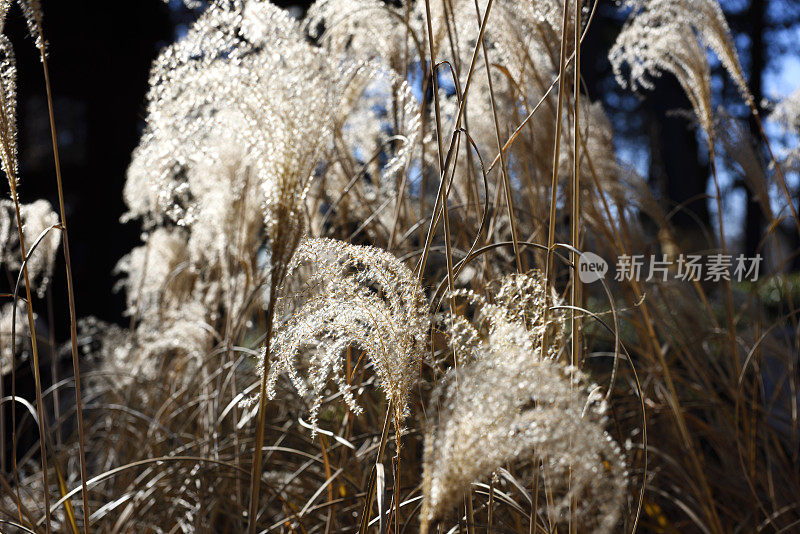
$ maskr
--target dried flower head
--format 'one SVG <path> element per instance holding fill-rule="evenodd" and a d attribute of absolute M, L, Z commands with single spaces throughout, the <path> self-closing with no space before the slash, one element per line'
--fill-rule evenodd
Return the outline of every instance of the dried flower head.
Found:
<path fill-rule="evenodd" d="M 455 352 L 466 354 L 465 363 L 445 376 L 433 405 L 438 407 L 425 440 L 423 483 L 422 533 L 427 531 L 432 521 L 442 517 L 474 482 L 510 462 L 533 461 L 533 470 L 541 463 L 545 480 L 554 495 L 563 495 L 548 511 L 557 522 L 575 498 L 581 503 L 578 513 L 590 523 L 595 521 L 595 531 L 608 532 L 615 527 L 625 497 L 626 469 L 620 449 L 604 430 L 606 404 L 598 389 L 590 383 L 582 372 L 559 361 L 559 350 L 562 344 L 563 317 L 556 316 L 548 326 L 542 323 L 546 291 L 540 274 L 532 273 L 504 278 L 497 293 L 495 304 L 489 304 L 472 292 L 460 291 L 455 294 L 479 306 L 473 326 L 464 317 L 451 322 L 451 344 Z M 545 328 L 554 329 L 553 343 L 543 355 L 541 340 Z"/>
<path fill-rule="evenodd" d="M 796 138 L 800 135 L 800 86 L 795 91 L 783 99 L 774 109 L 770 117 L 774 121 L 782 127 L 784 131 L 792 135 Z M 785 151 L 783 155 L 783 164 L 792 169 L 800 168 L 800 147 L 796 146 Z"/>
<path fill-rule="evenodd" d="M 124 287 L 127 299 L 127 314 L 132 315 L 137 314 L 146 316 L 150 314 L 157 315 L 163 304 L 168 307 L 178 307 L 190 288 L 181 283 L 181 272 L 188 268 L 187 235 L 179 229 L 158 228 L 147 236 L 145 244 L 135 248 L 119 261 L 116 271 L 126 275 L 117 288 Z"/>
<path fill-rule="evenodd" d="M 9 181 L 14 180 L 12 189 L 16 188 L 18 177 L 18 156 L 16 110 L 17 104 L 16 85 L 17 69 L 13 47 L 9 39 L 4 35 L 0 33 L 0 160 L 3 170 Z M 0 10 L 0 19 L 4 19 L 5 14 Z"/>
<path fill-rule="evenodd" d="M 23 236 L 27 249 L 28 258 L 27 267 L 29 279 L 36 286 L 38 297 L 43 297 L 50 281 L 60 240 L 59 231 L 53 228 L 59 222 L 57 214 L 53 210 L 48 201 L 40 199 L 32 203 L 21 205 L 20 210 L 23 226 Z M 14 211 L 13 201 L 0 199 L 0 263 L 5 263 L 9 269 L 18 270 L 22 268 L 22 257 L 19 245 L 19 238 Z M 34 250 L 33 246 L 44 232 L 47 232 Z"/>
<path fill-rule="evenodd" d="M 627 0 L 624 4 L 634 8 L 609 55 L 612 66 L 620 84 L 626 86 L 628 81 L 622 74 L 622 65 L 627 64 L 630 69 L 630 84 L 634 89 L 638 86 L 648 89 L 653 87 L 651 79 L 664 71 L 673 74 L 682 86 L 690 100 L 699 121 L 706 132 L 712 131 L 713 111 L 711 104 L 710 73 L 706 49 L 710 48 L 717 56 L 738 87 L 744 99 L 750 101 L 751 97 L 728 25 L 717 0 Z"/>
<path fill-rule="evenodd" d="M 304 41 L 296 23 L 287 13 L 265 1 L 216 2 L 205 11 L 184 38 L 162 51 L 151 72 L 147 128 L 130 166 L 125 192 L 130 217 L 142 216 L 151 225 L 166 220 L 191 228 L 194 254 L 205 262 L 218 263 L 232 245 L 241 242 L 240 229 L 245 227 L 245 250 L 257 250 L 260 240 L 270 243 L 272 268 L 287 263 L 302 234 L 304 219 L 303 199 L 332 121 L 336 93 L 330 60 Z"/>
<path fill-rule="evenodd" d="M 277 286 L 305 227 L 305 193 L 329 137 L 339 93 L 330 59 L 306 42 L 292 16 L 268 2 L 255 0 L 212 1 L 182 39 L 163 50 L 151 69 L 146 128 L 129 167 L 124 194 L 129 210 L 125 217 L 143 219 L 145 244 L 133 250 L 118 265 L 135 329 L 124 343 L 105 351 L 110 366 L 122 369 L 122 362 L 137 373 L 152 373 L 167 365 L 191 374 L 220 338 L 240 334 L 269 285 Z"/>
<path fill-rule="evenodd" d="M 16 362 L 16 358 L 23 358 L 27 357 L 27 347 L 24 340 L 30 335 L 25 306 L 20 300 L 17 305 L 16 315 L 14 312 L 12 303 L 5 303 L 0 310 L 0 378 L 11 372 L 11 371 Z"/>
<path fill-rule="evenodd" d="M 42 25 L 43 13 L 40 0 L 18 0 L 18 3 L 23 13 L 29 33 L 34 40 L 37 48 L 44 49 L 46 45 L 41 29 Z"/>
<path fill-rule="evenodd" d="M 409 392 L 418 374 L 429 326 L 426 302 L 418 281 L 411 271 L 391 254 L 373 247 L 357 246 L 330 239 L 308 239 L 301 244 L 290 266 L 290 277 L 308 271 L 301 279 L 300 288 L 294 291 L 285 289 L 279 304 L 279 315 L 287 318 L 279 325 L 273 347 L 272 367 L 268 371 L 268 395 L 274 397 L 277 377 L 285 372 L 299 393 L 313 397 L 311 412 L 314 427 L 328 380 L 334 381 L 347 405 L 357 414 L 361 411 L 350 389 L 344 367 L 344 352 L 348 349 L 364 353 L 378 377 L 387 400 L 394 409 L 395 424 L 399 424 L 406 411 Z M 306 369 L 306 376 L 300 371 L 301 367 Z"/>

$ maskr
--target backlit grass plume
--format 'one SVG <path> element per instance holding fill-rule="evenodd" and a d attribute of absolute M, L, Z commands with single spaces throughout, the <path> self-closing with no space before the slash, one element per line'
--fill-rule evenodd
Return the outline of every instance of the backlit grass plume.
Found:
<path fill-rule="evenodd" d="M 51 278 L 60 241 L 59 231 L 50 228 L 58 224 L 58 217 L 48 201 L 41 199 L 28 204 L 20 204 L 20 210 L 22 221 L 22 234 L 26 248 L 28 276 L 35 287 L 39 297 L 43 297 Z M 13 202 L 8 200 L 0 200 L 0 264 L 13 271 L 18 271 L 22 264 L 22 258 Z M 35 243 L 37 248 L 31 249 Z M 41 235 L 42 239 L 36 243 Z"/>
<path fill-rule="evenodd" d="M 17 100 L 16 85 L 17 68 L 13 47 L 9 39 L 4 35 L 0 33 L 0 158 L 3 170 L 9 180 L 18 180 L 18 157 L 16 113 Z M 4 23 L 4 19 L 9 6 L 0 6 L 0 28 Z"/>
<path fill-rule="evenodd" d="M 779 124 L 785 132 L 795 136 L 800 135 L 800 86 L 797 89 L 778 103 L 770 117 Z M 797 170 L 800 166 L 800 147 L 795 145 L 785 150 L 782 159 L 782 164 L 786 166 L 787 170 Z"/>
<path fill-rule="evenodd" d="M 432 522 L 442 517 L 456 504 L 471 485 L 507 464 L 533 461 L 533 470 L 537 472 L 541 461 L 546 487 L 561 497 L 547 510 L 552 522 L 564 520 L 571 500 L 576 499 L 580 504 L 578 512 L 584 524 L 593 526 L 596 532 L 609 532 L 615 528 L 625 499 L 626 466 L 620 449 L 603 428 L 607 422 L 605 401 L 598 387 L 592 385 L 581 371 L 560 361 L 563 319 L 557 316 L 547 326 L 541 322 L 546 290 L 538 273 L 505 277 L 497 293 L 495 304 L 489 304 L 481 297 L 469 291 L 457 291 L 454 296 L 464 297 L 477 308 L 473 326 L 463 317 L 450 322 L 451 342 L 454 351 L 463 355 L 464 364 L 447 374 L 432 404 L 438 408 L 425 439 L 421 532 L 427 532 Z M 545 354 L 540 346 L 544 328 L 551 329 L 553 342 Z"/>
<path fill-rule="evenodd" d="M 623 86 L 627 86 L 627 79 L 622 73 L 622 65 L 627 64 L 630 69 L 630 84 L 634 87 L 652 88 L 653 84 L 650 78 L 668 72 L 674 75 L 682 86 L 691 102 L 698 119 L 706 132 L 712 131 L 713 111 L 711 104 L 710 72 L 706 49 L 710 48 L 717 56 L 737 86 L 744 99 L 749 102 L 751 98 L 730 30 L 717 0 L 629 0 L 624 3 L 634 9 L 608 56 L 618 80 Z"/>
<path fill-rule="evenodd" d="M 287 262 L 302 232 L 301 203 L 332 119 L 335 86 L 328 59 L 304 42 L 295 21 L 287 13 L 266 2 L 216 2 L 207 9 L 185 37 L 162 52 L 151 73 L 148 126 L 129 170 L 126 197 L 132 215 L 158 221 L 165 218 L 183 226 L 195 227 L 206 242 L 197 242 L 197 252 L 213 253 L 236 242 L 243 217 L 248 248 L 252 249 L 252 226 L 264 226 L 272 249 L 272 263 Z M 236 203 L 247 205 L 238 210 L 228 209 Z M 216 242 L 207 242 L 211 235 L 217 236 Z"/>
<path fill-rule="evenodd" d="M 193 330 L 221 330 L 236 326 L 262 302 L 260 288 L 277 286 L 305 227 L 304 198 L 333 118 L 336 89 L 329 60 L 304 41 L 296 22 L 285 12 L 265 1 L 212 2 L 184 38 L 163 50 L 151 71 L 147 126 L 130 166 L 124 194 L 129 211 L 125 218 L 141 218 L 147 231 L 146 242 L 121 261 L 119 270 L 126 274 L 129 314 L 155 328 L 173 329 L 167 317 L 189 317 L 176 311 L 187 306 L 198 312 Z M 140 340 L 157 337 L 143 331 Z"/>
<path fill-rule="evenodd" d="M 335 382 L 342 397 L 354 413 L 362 412 L 352 393 L 344 362 L 344 352 L 351 348 L 356 360 L 368 361 L 377 375 L 387 400 L 394 409 L 395 424 L 399 424 L 407 409 L 408 394 L 419 373 L 420 363 L 424 354 L 429 323 L 426 302 L 418 282 L 412 272 L 390 253 L 373 247 L 357 246 L 330 239 L 307 239 L 299 247 L 290 266 L 290 277 L 301 276 L 300 288 L 285 290 L 278 304 L 278 317 L 287 317 L 277 328 L 273 349 L 272 365 L 268 372 L 268 395 L 274 398 L 276 380 L 281 373 L 286 373 L 299 392 L 312 398 L 312 423 L 316 429 L 318 411 L 329 380 Z"/>
<path fill-rule="evenodd" d="M 16 313 L 14 312 L 12 303 L 5 303 L 0 308 L 0 378 L 11 372 L 12 368 L 20 361 L 27 359 L 29 352 L 25 339 L 30 336 L 25 309 L 23 303 L 18 303 Z"/>

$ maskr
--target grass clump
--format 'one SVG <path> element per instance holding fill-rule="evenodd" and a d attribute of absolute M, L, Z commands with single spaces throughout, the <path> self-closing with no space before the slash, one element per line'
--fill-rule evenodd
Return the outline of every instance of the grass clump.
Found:
<path fill-rule="evenodd" d="M 767 282 L 715 284 L 655 277 L 582 284 L 575 265 L 584 249 L 608 259 L 639 254 L 673 258 L 684 252 L 672 211 L 637 173 L 616 160 L 612 122 L 580 86 L 581 39 L 591 30 L 597 5 L 579 2 L 318 0 L 302 22 L 263 0 L 213 0 L 179 41 L 164 48 L 151 70 L 145 129 L 127 172 L 124 219 L 142 224 L 142 242 L 117 265 L 130 323 L 124 327 L 86 318 L 79 336 L 69 273 L 73 374 L 51 385 L 38 376 L 36 287 L 46 287 L 60 240 L 70 269 L 61 177 L 57 174 L 60 217 L 41 201 L 22 205 L 18 194 L 13 49 L 0 37 L 0 154 L 12 197 L 0 203 L 0 257 L 16 289 L 0 309 L 2 373 L 14 372 L 29 358 L 36 376 L 35 401 L 10 395 L 28 414 L 0 432 L 15 442 L 0 460 L 0 523 L 18 531 L 127 532 L 470 532 L 697 531 L 719 533 L 763 527 L 788 530 L 799 520 L 798 448 L 795 280 L 780 260 Z M 615 72 L 634 88 L 648 88 L 661 73 L 675 76 L 688 97 L 708 148 L 719 213 L 724 203 L 715 161 L 727 158 L 760 200 L 769 242 L 798 221 L 784 174 L 796 168 L 797 150 L 775 157 L 765 136 L 757 141 L 712 105 L 708 51 L 714 51 L 761 125 L 718 2 L 629 0 L 629 18 L 609 56 Z M 49 90 L 39 3 L 20 2 L 40 51 Z M 796 94 L 777 109 L 774 118 L 791 132 L 800 118 Z M 721 214 L 707 244 L 713 254 L 731 253 Z M 17 430 L 35 420 L 36 444 L 16 447 Z M 762 143 L 773 161 L 764 166 L 753 147 Z M 59 405 L 61 391 L 75 387 L 75 402 Z M 82 390 L 78 351 L 87 367 Z M 0 22 L 12 3 L 0 2 Z"/>

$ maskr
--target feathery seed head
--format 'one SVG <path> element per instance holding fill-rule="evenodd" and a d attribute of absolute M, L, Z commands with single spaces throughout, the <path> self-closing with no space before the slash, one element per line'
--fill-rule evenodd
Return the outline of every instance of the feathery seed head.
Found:
<path fill-rule="evenodd" d="M 22 301 L 18 301 L 15 317 L 14 316 L 12 303 L 5 303 L 0 310 L 0 378 L 11 372 L 13 366 L 17 364 L 17 359 L 23 359 L 27 358 L 28 351 L 25 343 L 25 339 L 30 336 L 29 326 L 26 313 L 25 305 Z M 12 352 L 12 339 L 14 347 Z M 14 334 L 12 338 L 12 329 Z M 15 325 L 13 329 L 11 325 Z"/>
<path fill-rule="evenodd" d="M 20 205 L 20 212 L 23 226 L 22 230 L 28 256 L 27 268 L 30 281 L 36 286 L 38 297 L 43 297 L 50 281 L 55 263 L 56 254 L 60 241 L 59 231 L 51 228 L 59 222 L 58 216 L 53 210 L 48 201 L 41 199 L 29 204 Z M 23 260 L 21 252 L 13 201 L 9 200 L 0 200 L 0 262 L 5 263 L 8 268 L 14 270 L 21 269 Z M 44 231 L 48 231 L 34 250 L 33 246 Z"/>
<path fill-rule="evenodd" d="M 792 134 L 796 139 L 800 134 L 800 86 L 795 91 L 782 100 L 774 109 L 770 118 L 781 126 L 785 132 Z M 795 145 L 794 147 L 784 151 L 782 164 L 792 169 L 796 169 L 800 168 L 800 146 Z"/>
<path fill-rule="evenodd" d="M 556 520 L 564 516 L 573 497 L 583 503 L 577 513 L 589 523 L 595 522 L 595 532 L 609 532 L 615 527 L 625 496 L 625 463 L 619 448 L 603 429 L 606 422 L 604 401 L 581 371 L 562 364 L 552 346 L 546 355 L 542 352 L 540 332 L 543 328 L 541 311 L 545 303 L 545 287 L 539 274 L 531 273 L 504 278 L 496 295 L 496 304 L 488 304 L 475 294 L 464 292 L 458 293 L 480 307 L 474 328 L 464 319 L 457 320 L 451 330 L 451 344 L 455 351 L 470 353 L 469 361 L 446 375 L 432 404 L 439 408 L 432 418 L 433 423 L 426 435 L 423 470 L 423 500 L 421 531 L 425 533 L 433 521 L 442 517 L 474 482 L 507 463 L 533 460 L 533 470 L 541 463 L 545 479 L 554 495 L 564 495 L 549 511 Z M 557 317 L 550 326 L 560 331 L 563 320 Z M 556 336 L 555 346 L 561 345 L 560 336 Z"/>
<path fill-rule="evenodd" d="M 163 51 L 151 72 L 147 128 L 129 169 L 125 195 L 130 210 L 128 217 L 143 216 L 150 225 L 166 220 L 192 228 L 198 250 L 205 250 L 210 233 L 224 235 L 230 244 L 238 241 L 231 233 L 243 217 L 247 228 L 255 229 L 254 221 L 260 218 L 265 228 L 264 234 L 248 232 L 250 238 L 269 242 L 273 267 L 287 263 L 303 231 L 303 199 L 332 119 L 335 94 L 330 61 L 305 42 L 294 20 L 283 11 L 267 2 L 216 2 L 205 11 L 183 39 Z M 240 209 L 227 209 L 238 199 Z M 220 198 L 221 191 L 237 199 Z M 210 250 L 226 246 L 221 241 Z M 252 251 L 257 243 L 246 243 Z"/>
<path fill-rule="evenodd" d="M 312 424 L 316 426 L 318 412 L 328 380 L 335 381 L 347 405 L 357 414 L 361 411 L 350 389 L 343 363 L 345 350 L 363 351 L 378 377 L 387 400 L 393 406 L 395 423 L 399 424 L 406 412 L 409 392 L 417 376 L 424 351 L 429 326 L 426 302 L 418 281 L 411 271 L 391 254 L 373 247 L 357 246 L 330 239 L 307 239 L 300 245 L 289 267 L 289 280 L 304 273 L 298 290 L 284 289 L 278 305 L 278 316 L 286 319 L 278 326 L 273 348 L 272 366 L 268 371 L 269 396 L 274 397 L 277 378 L 282 373 L 286 373 L 297 390 L 312 397 Z M 300 367 L 307 369 L 307 376 L 301 376 Z"/>
<path fill-rule="evenodd" d="M 9 39 L 4 35 L 0 33 L 0 162 L 8 180 L 13 181 L 12 190 L 16 189 L 18 177 L 18 156 L 16 111 L 17 105 L 16 82 L 17 73 L 16 62 L 13 47 Z"/>
<path fill-rule="evenodd" d="M 750 95 L 740 62 L 730 34 L 730 30 L 717 0 L 626 0 L 624 4 L 634 9 L 608 56 L 619 82 L 624 87 L 628 84 L 622 73 L 622 65 L 627 64 L 630 69 L 630 84 L 634 89 L 638 86 L 648 89 L 654 87 L 650 77 L 658 77 L 662 71 L 675 75 L 691 102 L 695 113 L 706 133 L 712 131 L 713 121 L 713 111 L 711 104 L 710 72 L 706 48 L 712 49 L 737 85 L 744 99 L 750 101 Z"/>

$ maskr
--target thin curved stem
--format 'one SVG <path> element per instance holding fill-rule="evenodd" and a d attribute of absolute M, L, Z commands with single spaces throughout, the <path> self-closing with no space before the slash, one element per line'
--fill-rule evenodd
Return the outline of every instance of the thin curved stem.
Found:
<path fill-rule="evenodd" d="M 75 391 L 77 423 L 79 436 L 79 457 L 83 506 L 84 531 L 90 533 L 89 522 L 90 512 L 86 482 L 87 477 L 83 412 L 80 375 L 80 369 L 77 342 L 77 323 L 73 281 L 62 179 L 54 112 L 54 108 L 50 78 L 45 50 L 43 46 L 39 48 L 45 82 L 49 120 L 59 202 L 59 211 L 61 222 L 62 243 L 64 251 L 68 296 L 68 302 L 70 321 L 70 335 L 72 362 L 75 381 Z M 41 24 L 37 22 L 37 29 L 43 40 Z"/>

